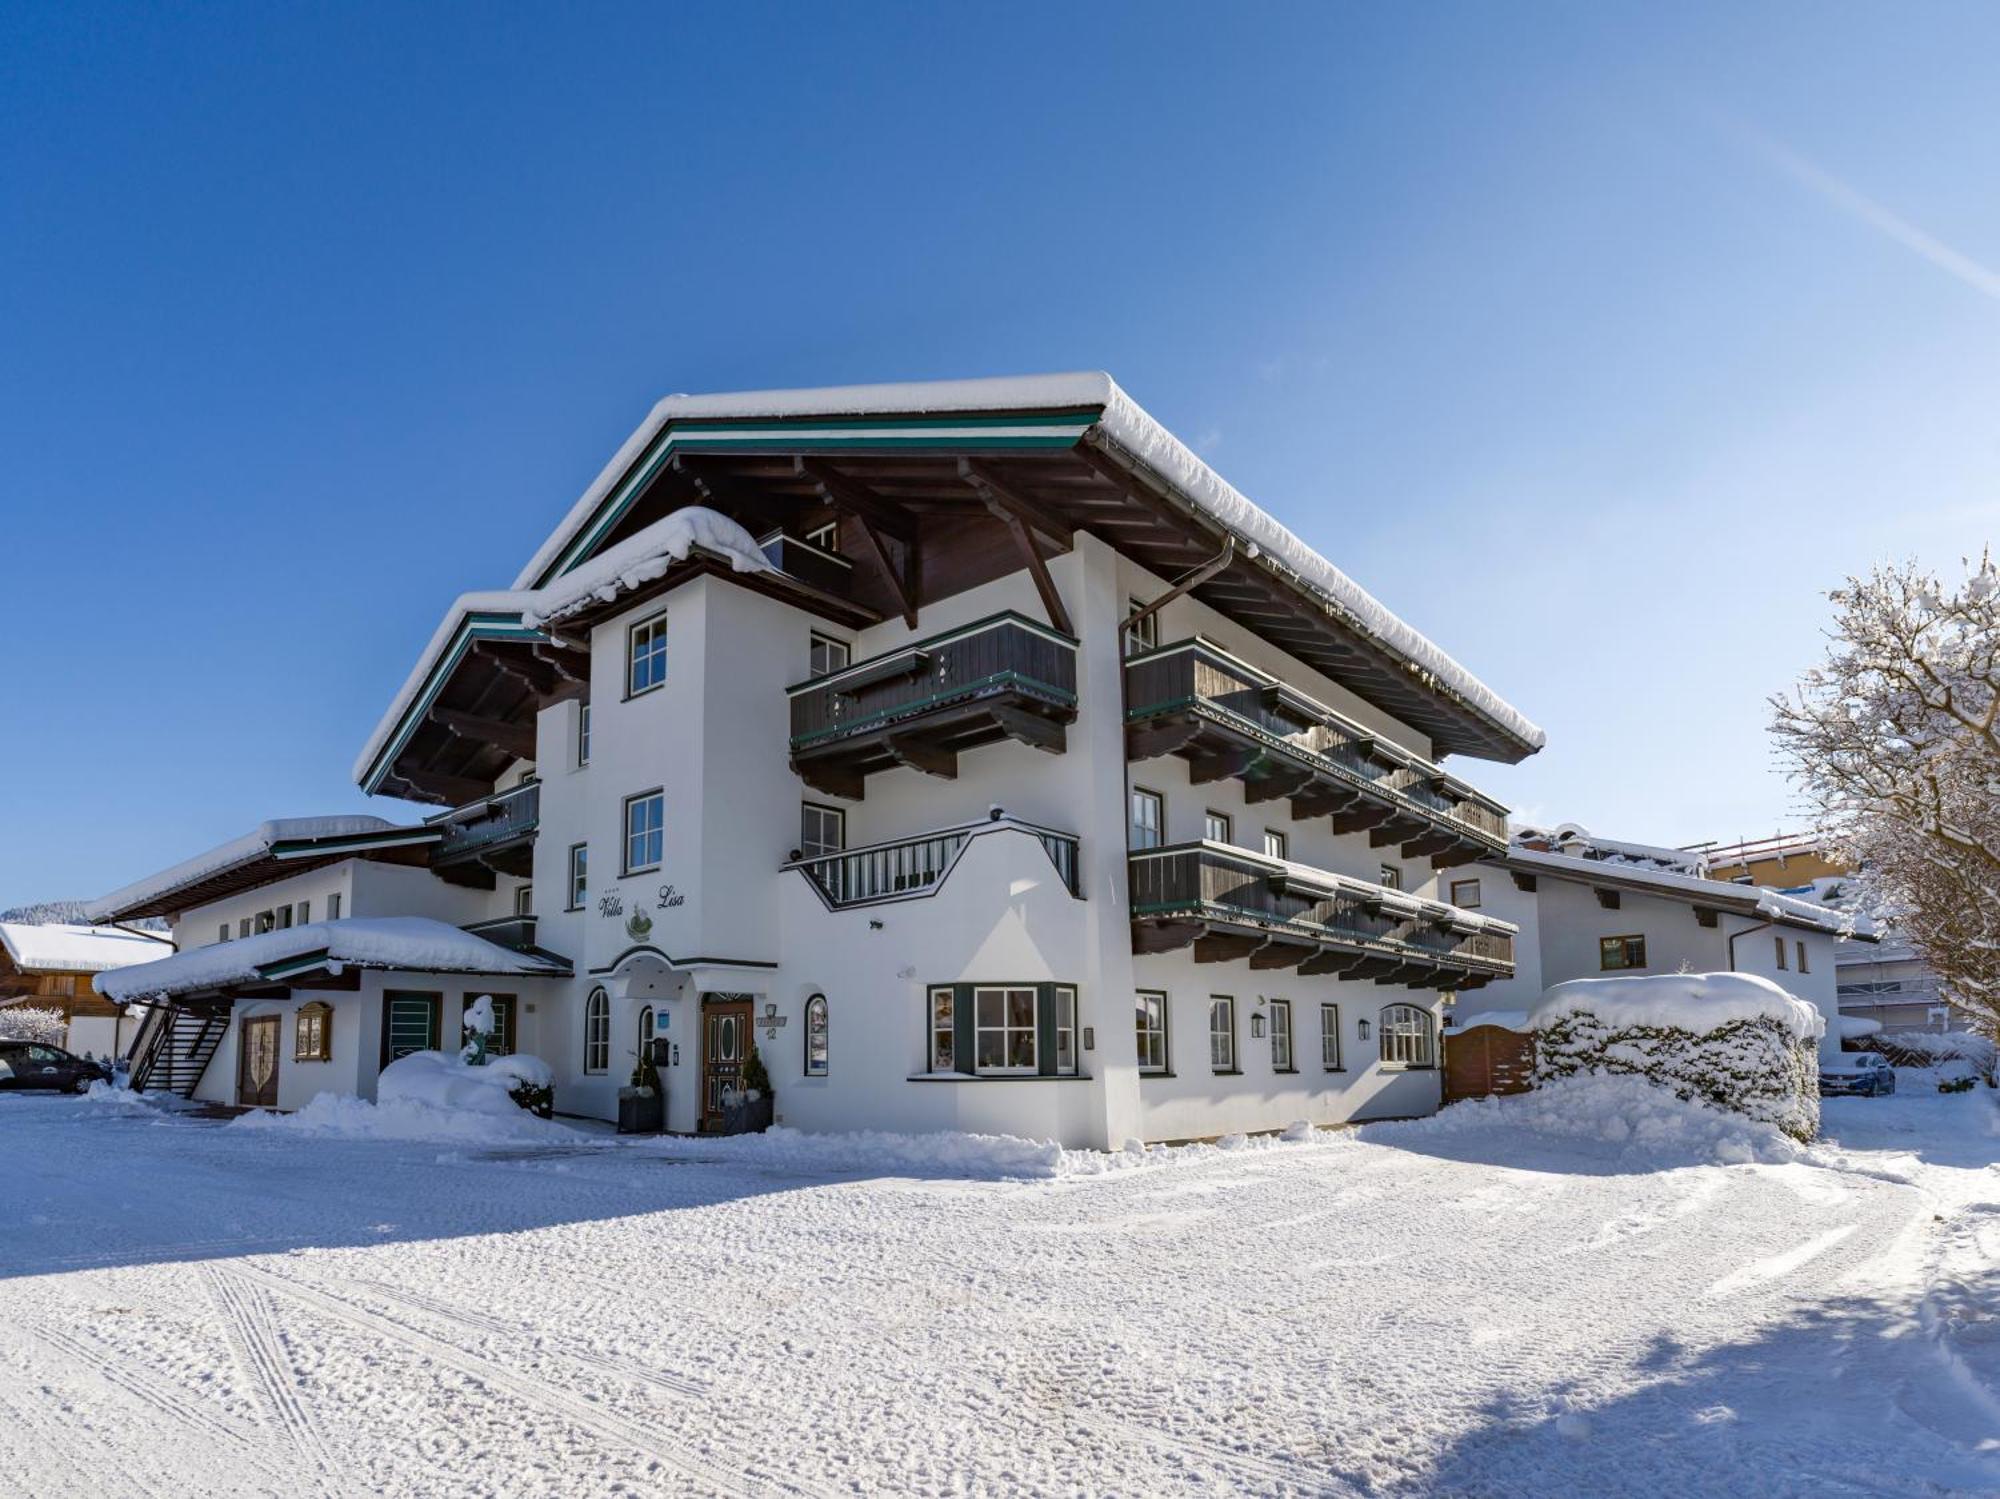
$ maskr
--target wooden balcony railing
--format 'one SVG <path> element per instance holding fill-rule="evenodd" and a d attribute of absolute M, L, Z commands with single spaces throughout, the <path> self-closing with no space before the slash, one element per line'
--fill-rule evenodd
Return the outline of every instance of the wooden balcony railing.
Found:
<path fill-rule="evenodd" d="M 1188 758 L 1196 782 L 1230 776 L 1243 780 L 1248 801 L 1287 799 L 1298 817 L 1332 815 L 1337 831 L 1370 830 L 1373 844 L 1400 844 L 1405 857 L 1429 856 L 1441 868 L 1505 849 L 1507 841 L 1506 810 L 1429 762 L 1198 637 L 1131 658 L 1126 664 L 1128 754 L 1135 760 L 1170 753 Z"/>
<path fill-rule="evenodd" d="M 1077 715 L 1075 640 L 1010 611 L 888 652 L 789 688 L 792 765 L 807 784 L 827 794 L 859 799 L 869 774 L 903 765 L 947 778 L 955 776 L 958 753 L 1008 737 L 1055 754 L 1065 749 L 1064 726 Z"/>
<path fill-rule="evenodd" d="M 432 866 L 442 877 L 455 882 L 479 884 L 491 889 L 493 870 L 522 876 L 532 873 L 532 846 L 539 824 L 539 781 L 531 782 L 462 807 L 436 821 L 443 835 L 432 853 Z"/>
<path fill-rule="evenodd" d="M 1469 912 L 1378 885 L 1205 841 L 1132 852 L 1128 857 L 1134 952 L 1154 953 L 1193 947 L 1197 962 L 1247 958 L 1252 968 L 1296 968 L 1301 974 L 1364 978 L 1436 988 L 1471 988 L 1513 972 L 1512 927 Z"/>
<path fill-rule="evenodd" d="M 1079 894 L 1078 837 L 1005 816 L 848 850 L 796 860 L 784 866 L 802 872 L 831 909 L 845 909 L 919 897 L 935 892 L 947 878 L 973 838 L 1009 832 L 1036 837 L 1065 887 L 1073 896 Z"/>

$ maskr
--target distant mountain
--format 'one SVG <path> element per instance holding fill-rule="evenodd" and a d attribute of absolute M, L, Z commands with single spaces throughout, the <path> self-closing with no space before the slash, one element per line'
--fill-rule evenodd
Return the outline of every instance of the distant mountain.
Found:
<path fill-rule="evenodd" d="M 78 900 L 41 902 L 0 911 L 0 920 L 32 925 L 66 924 L 75 925 L 91 925 L 84 912 L 86 903 Z M 140 929 L 165 931 L 169 927 L 164 919 L 153 917 L 130 921 L 120 924 Z"/>

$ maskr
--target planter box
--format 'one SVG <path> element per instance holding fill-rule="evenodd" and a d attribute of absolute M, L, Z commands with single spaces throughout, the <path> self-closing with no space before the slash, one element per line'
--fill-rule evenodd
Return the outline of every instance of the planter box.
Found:
<path fill-rule="evenodd" d="M 663 1090 L 623 1088 L 619 1092 L 618 1130 L 619 1134 L 658 1134 L 664 1130 L 665 1099 Z"/>
<path fill-rule="evenodd" d="M 724 1106 L 722 1134 L 761 1132 L 769 1129 L 773 1122 L 775 1098 L 768 1092 L 754 1101 L 746 1099 Z"/>

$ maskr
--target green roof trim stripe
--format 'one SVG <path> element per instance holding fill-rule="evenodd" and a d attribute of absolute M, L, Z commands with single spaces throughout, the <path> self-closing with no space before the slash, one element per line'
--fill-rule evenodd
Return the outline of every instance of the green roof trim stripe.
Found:
<path fill-rule="evenodd" d="M 540 588 L 589 559 L 678 447 L 697 450 L 786 451 L 808 445 L 817 450 L 887 451 L 932 448 L 948 451 L 988 451 L 998 448 L 1058 450 L 1071 447 L 1102 417 L 1102 407 L 1056 411 L 1012 413 L 1003 415 L 817 419 L 810 417 L 671 422 L 657 435 L 576 538 L 534 582 Z"/>
<path fill-rule="evenodd" d="M 442 688 L 473 643 L 482 640 L 506 640 L 545 642 L 550 638 L 546 631 L 524 625 L 520 613 L 479 611 L 468 614 L 455 633 L 452 647 L 442 656 L 429 675 L 422 692 L 416 697 L 375 759 L 361 787 L 366 793 L 375 794 L 394 760 L 434 704 Z"/>

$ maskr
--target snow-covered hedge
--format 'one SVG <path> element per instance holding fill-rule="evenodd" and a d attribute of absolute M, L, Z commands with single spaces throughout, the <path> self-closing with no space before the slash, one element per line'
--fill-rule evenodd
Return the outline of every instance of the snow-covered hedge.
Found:
<path fill-rule="evenodd" d="M 504 1115 L 524 1107 L 547 1118 L 546 1101 L 552 1093 L 553 1069 L 539 1057 L 520 1055 L 491 1058 L 483 1065 L 471 1065 L 457 1053 L 421 1051 L 402 1056 L 380 1072 L 376 1099 L 383 1105 L 411 1102 L 439 1109 Z"/>
<path fill-rule="evenodd" d="M 1659 975 L 1573 981 L 1550 988 L 1529 1017 L 1537 1035 L 1536 1084 L 1592 1074 L 1640 1077 L 1685 1099 L 1696 1100 L 1775 1126 L 1801 1142 L 1814 1138 L 1819 1122 L 1817 1042 L 1825 1026 L 1818 1009 L 1755 975 L 1728 973 Z"/>
<path fill-rule="evenodd" d="M 66 1042 L 67 1022 L 61 1010 L 17 1005 L 0 1008 L 0 1039 L 32 1042 L 61 1047 Z"/>

